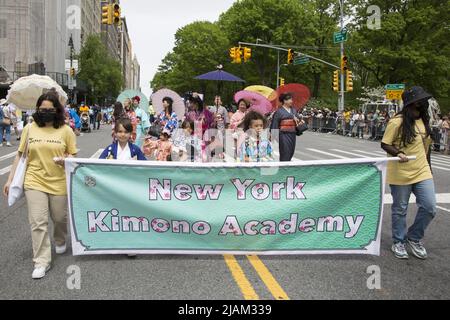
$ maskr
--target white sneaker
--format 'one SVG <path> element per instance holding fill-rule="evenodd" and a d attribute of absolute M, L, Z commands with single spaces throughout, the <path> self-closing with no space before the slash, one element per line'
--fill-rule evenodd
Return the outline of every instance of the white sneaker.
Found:
<path fill-rule="evenodd" d="M 11 143 L 9 142 L 7 142 L 6 146 L 8 147 L 12 147 Z"/>
<path fill-rule="evenodd" d="M 62 245 L 64 246 L 56 246 L 55 248 L 56 254 L 63 254 L 65 253 L 67 249 L 66 244 Z"/>
<path fill-rule="evenodd" d="M 50 269 L 50 265 L 49 265 L 45 267 L 35 267 L 35 268 L 32 274 L 32 279 L 40 279 L 44 277 L 49 270 Z"/>

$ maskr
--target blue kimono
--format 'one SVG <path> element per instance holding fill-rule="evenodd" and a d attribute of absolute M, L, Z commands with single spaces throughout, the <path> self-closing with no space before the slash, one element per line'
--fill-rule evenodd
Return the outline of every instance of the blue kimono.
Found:
<path fill-rule="evenodd" d="M 111 145 L 104 150 L 100 157 L 100 159 L 112 159 L 117 160 L 118 141 L 117 141 Z M 132 158 L 137 158 L 135 159 L 145 161 L 147 160 L 145 156 L 139 147 L 129 142 L 130 143 L 128 143 Z"/>

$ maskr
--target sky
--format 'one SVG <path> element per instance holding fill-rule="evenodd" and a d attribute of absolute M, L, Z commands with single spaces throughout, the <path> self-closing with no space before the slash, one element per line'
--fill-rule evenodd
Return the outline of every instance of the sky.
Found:
<path fill-rule="evenodd" d="M 209 21 L 213 22 L 217 21 L 221 13 L 225 12 L 231 7 L 235 0 L 134 0 L 121 0 L 122 15 L 126 17 L 127 24 L 132 44 L 133 52 L 136 55 L 141 67 L 141 88 L 143 93 L 148 96 L 152 93 L 150 86 L 150 82 L 157 71 L 157 69 L 165 55 L 173 50 L 175 40 L 174 35 L 178 29 L 190 23 L 197 21 Z"/>

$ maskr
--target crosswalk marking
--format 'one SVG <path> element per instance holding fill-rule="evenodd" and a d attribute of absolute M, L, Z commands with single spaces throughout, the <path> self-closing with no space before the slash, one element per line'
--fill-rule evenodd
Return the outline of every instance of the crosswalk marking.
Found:
<path fill-rule="evenodd" d="M 16 151 L 14 152 L 13 152 L 4 156 L 0 157 L 0 162 L 5 160 L 16 156 L 17 155 L 17 151 Z"/>
<path fill-rule="evenodd" d="M 359 157 L 368 158 L 368 156 L 355 153 L 341 150 L 335 149 L 331 149 L 331 151 L 339 152 L 345 154 L 347 154 Z"/>
<path fill-rule="evenodd" d="M 0 170 L 0 176 L 4 175 L 9 173 L 12 167 L 12 165 L 9 166 Z"/>
<path fill-rule="evenodd" d="M 280 155 L 278 151 L 273 151 L 274 155 L 279 158 Z M 293 156 L 292 161 L 304 161 L 300 159 L 299 159 L 295 157 L 294 158 Z"/>
<path fill-rule="evenodd" d="M 374 153 L 375 152 L 370 152 L 359 150 L 352 150 L 352 152 L 356 152 L 366 154 L 371 156 L 372 157 L 380 157 L 380 154 Z M 383 153 L 384 156 L 387 156 L 385 155 L 387 154 Z"/>
<path fill-rule="evenodd" d="M 436 208 L 447 212 L 450 213 L 450 210 L 440 206 L 436 206 Z"/>
<path fill-rule="evenodd" d="M 450 156 L 439 155 L 437 154 L 432 154 L 432 158 L 441 159 L 439 160 L 445 161 L 449 163 L 450 163 Z"/>
<path fill-rule="evenodd" d="M 344 159 L 348 159 L 348 157 L 346 157 L 334 154 L 319 150 L 311 148 L 307 148 L 307 150 L 317 153 L 326 155 L 331 156 L 337 158 Z"/>
<path fill-rule="evenodd" d="M 432 157 L 431 159 L 432 163 L 437 163 L 441 165 L 448 166 L 450 166 L 450 163 L 445 161 L 436 159 Z"/>

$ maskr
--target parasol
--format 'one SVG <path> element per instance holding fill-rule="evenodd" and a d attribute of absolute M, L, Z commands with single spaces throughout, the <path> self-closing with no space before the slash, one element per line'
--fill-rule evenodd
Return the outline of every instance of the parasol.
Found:
<path fill-rule="evenodd" d="M 120 94 L 116 100 L 122 103 L 123 104 L 126 99 L 128 99 L 132 100 L 135 96 L 139 96 L 141 100 L 140 101 L 139 108 L 146 112 L 148 111 L 149 105 L 149 101 L 147 97 L 141 92 L 136 90 L 125 90 Z"/>
<path fill-rule="evenodd" d="M 163 102 L 162 100 L 166 97 L 170 97 L 173 101 L 173 110 L 177 115 L 178 118 L 181 119 L 185 116 L 185 105 L 182 98 L 175 92 L 169 89 L 161 89 L 153 94 L 151 97 L 152 102 L 156 115 L 164 111 Z"/>
<path fill-rule="evenodd" d="M 68 99 L 68 96 L 61 86 L 50 77 L 33 74 L 30 76 L 20 78 L 12 84 L 7 96 L 8 102 L 16 105 L 19 109 L 23 110 L 34 109 L 39 98 L 43 94 L 53 89 L 58 94 L 61 104 L 65 105 Z"/>
<path fill-rule="evenodd" d="M 270 100 L 274 100 L 269 98 L 274 95 L 272 94 L 277 92 L 273 89 L 265 86 L 259 85 L 252 85 L 254 86 L 250 86 L 244 89 L 245 91 L 249 91 L 258 93 Z"/>
<path fill-rule="evenodd" d="M 249 110 L 252 110 L 258 112 L 263 115 L 265 115 L 271 112 L 272 110 L 272 104 L 267 98 L 260 94 L 255 92 L 243 90 L 244 91 L 240 91 L 235 94 L 234 98 L 236 102 L 240 100 L 240 99 L 244 99 L 250 102 L 251 106 Z"/>
<path fill-rule="evenodd" d="M 301 110 L 305 106 L 309 100 L 311 95 L 309 88 L 306 85 L 293 83 L 289 84 L 279 87 L 277 90 L 278 95 L 288 93 L 292 94 L 294 103 L 293 107 L 297 110 Z M 274 108 L 278 108 L 281 104 L 277 99 L 274 104 L 272 101 Z"/>

